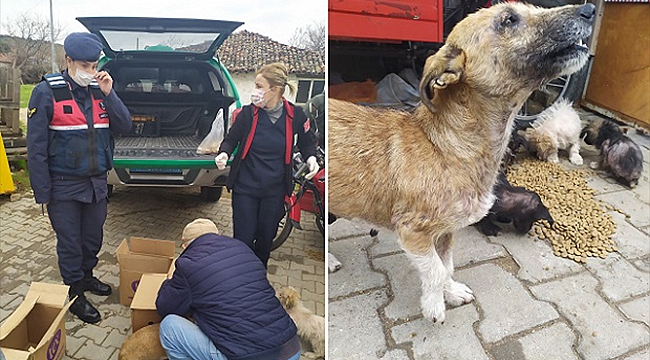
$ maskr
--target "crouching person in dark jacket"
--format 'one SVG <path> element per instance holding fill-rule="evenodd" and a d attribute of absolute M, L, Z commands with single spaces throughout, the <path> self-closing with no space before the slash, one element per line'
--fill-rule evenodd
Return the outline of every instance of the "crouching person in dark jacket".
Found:
<path fill-rule="evenodd" d="M 296 360 L 300 359 L 300 343 L 295 325 L 276 297 L 274 290 L 267 280 L 265 267 L 252 250 L 244 243 L 235 239 L 219 235 L 216 225 L 208 219 L 197 219 L 186 226 L 182 235 L 184 252 L 178 257 L 173 277 L 163 282 L 156 301 L 157 311 L 163 318 L 160 327 L 160 341 L 170 360 L 181 359 L 205 360 L 210 359 L 251 360 Z M 190 313 L 195 322 L 184 318 Z"/>

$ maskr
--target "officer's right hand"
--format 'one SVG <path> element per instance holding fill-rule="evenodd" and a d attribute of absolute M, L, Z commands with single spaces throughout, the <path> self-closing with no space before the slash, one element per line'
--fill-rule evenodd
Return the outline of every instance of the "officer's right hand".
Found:
<path fill-rule="evenodd" d="M 216 158 L 215 157 L 215 162 L 218 169 L 221 170 L 225 169 L 227 162 L 227 161 L 229 157 L 227 153 L 223 152 L 219 154 L 218 154 Z"/>

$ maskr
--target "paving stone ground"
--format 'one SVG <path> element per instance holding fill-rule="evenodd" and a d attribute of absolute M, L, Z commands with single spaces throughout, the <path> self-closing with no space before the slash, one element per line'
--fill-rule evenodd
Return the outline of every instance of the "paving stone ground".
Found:
<path fill-rule="evenodd" d="M 118 246 L 124 237 L 137 236 L 161 239 L 178 240 L 185 225 L 196 218 L 203 217 L 213 219 L 223 234 L 232 236 L 232 217 L 229 193 L 225 193 L 218 203 L 202 202 L 198 190 L 116 187 L 108 205 L 109 211 L 104 230 L 104 244 L 99 255 L 99 262 L 94 274 L 112 285 L 115 290 L 111 296 L 103 297 L 87 294 L 89 300 L 97 306 L 102 315 L 102 321 L 96 325 L 85 324 L 69 313 L 66 317 L 67 347 L 65 359 L 78 360 L 116 360 L 121 343 L 131 334 L 130 309 L 118 303 L 119 269 L 115 253 Z M 0 197 L 0 248 L 1 252 L 0 271 L 0 321 L 5 320 L 23 300 L 31 281 L 38 281 L 58 284 L 62 283 L 58 270 L 54 234 L 47 216 L 42 216 L 40 206 L 36 205 L 31 194 L 27 193 L 14 201 L 9 201 L 8 197 Z M 294 230 L 288 240 L 278 249 L 271 254 L 268 277 L 273 286 L 291 285 L 300 290 L 305 306 L 320 315 L 325 315 L 325 297 L 324 242 L 315 225 L 313 215 L 303 212 L 302 224 L 305 230 Z"/>
<path fill-rule="evenodd" d="M 448 309 L 445 324 L 435 324 L 423 318 L 420 311 L 420 280 L 416 270 L 399 247 L 396 233 L 380 228 L 378 236 L 370 237 L 369 230 L 374 226 L 355 220 L 338 219 L 328 230 L 329 250 L 344 264 L 340 271 L 329 274 L 328 292 L 329 314 L 328 330 L 329 360 L 353 359 L 468 360 L 480 359 L 499 360 L 613 359 L 620 360 L 650 359 L 650 225 L 650 137 L 633 133 L 631 138 L 641 146 L 644 156 L 644 171 L 639 185 L 633 189 L 619 185 L 604 172 L 595 172 L 584 167 L 589 174 L 589 185 L 596 190 L 596 198 L 621 209 L 626 215 L 610 212 L 618 226 L 614 238 L 619 250 L 604 259 L 589 257 L 585 265 L 554 256 L 550 243 L 506 230 L 496 237 L 486 237 L 470 226 L 456 234 L 454 247 L 455 279 L 465 283 L 473 290 L 476 300 L 464 306 Z M 586 144 L 581 151 L 586 164 L 597 159 L 598 151 Z M 583 119 L 597 115 L 583 112 Z M 562 164 L 569 168 L 570 164 L 561 156 Z"/>

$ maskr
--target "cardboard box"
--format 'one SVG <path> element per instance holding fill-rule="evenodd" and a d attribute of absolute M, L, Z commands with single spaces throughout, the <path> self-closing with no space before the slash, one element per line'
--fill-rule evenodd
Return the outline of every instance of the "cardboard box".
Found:
<path fill-rule="evenodd" d="M 160 323 L 162 319 L 157 312 L 155 303 L 157 298 L 158 292 L 163 282 L 167 278 L 167 274 L 159 274 L 150 273 L 146 274 L 143 274 L 130 306 L 131 311 L 132 333 L 143 327 L 152 324 Z"/>
<path fill-rule="evenodd" d="M 146 273 L 167 273 L 174 257 L 176 245 L 174 241 L 150 239 L 137 237 L 131 237 L 129 243 L 125 238 L 117 249 L 117 257 L 120 269 L 120 283 L 119 287 L 120 299 L 120 303 L 127 306 L 130 305 L 142 275 Z"/>
<path fill-rule="evenodd" d="M 65 315 L 72 302 L 68 302 L 68 286 L 62 285 L 33 282 L 30 286 L 24 300 L 18 307 L 0 326 L 0 350 L 7 360 L 58 360 L 63 358 L 66 346 Z"/>

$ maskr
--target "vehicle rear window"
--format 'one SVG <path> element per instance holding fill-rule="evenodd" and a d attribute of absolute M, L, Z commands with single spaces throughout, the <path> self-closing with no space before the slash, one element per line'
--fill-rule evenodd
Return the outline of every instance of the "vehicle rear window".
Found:
<path fill-rule="evenodd" d="M 110 48 L 116 51 L 130 51 L 134 50 L 147 51 L 179 51 L 197 53 L 204 53 L 206 49 L 220 34 L 219 32 L 208 33 L 166 32 L 162 32 L 158 33 L 154 32 L 130 31 L 106 30 L 102 30 L 101 33 L 106 40 Z"/>

